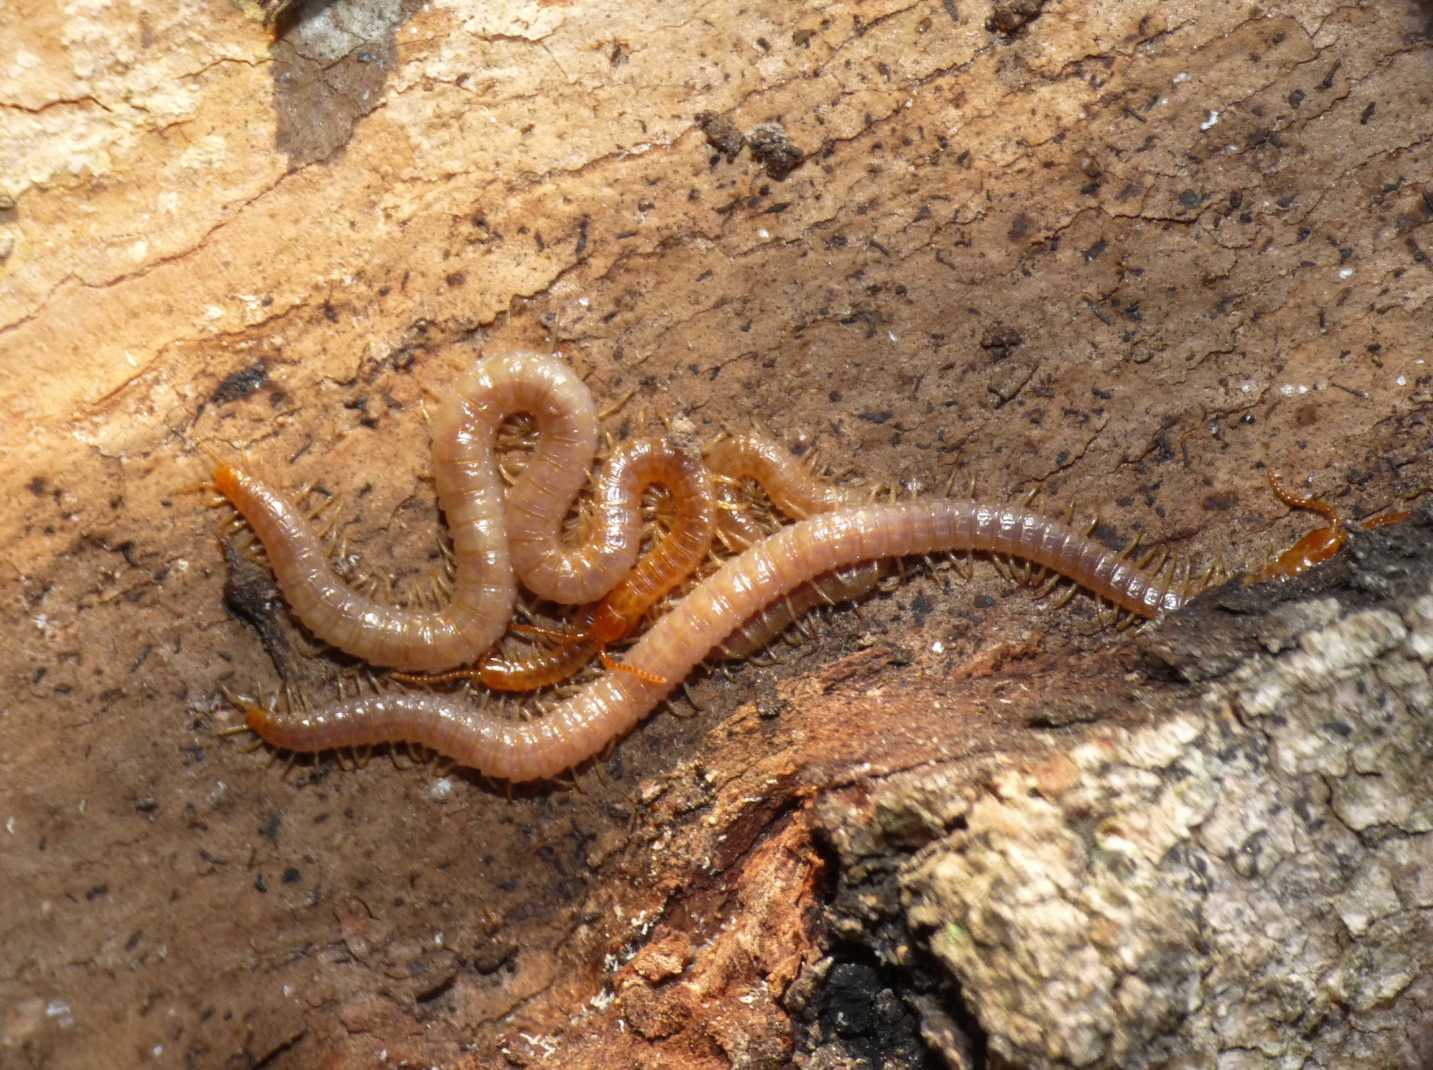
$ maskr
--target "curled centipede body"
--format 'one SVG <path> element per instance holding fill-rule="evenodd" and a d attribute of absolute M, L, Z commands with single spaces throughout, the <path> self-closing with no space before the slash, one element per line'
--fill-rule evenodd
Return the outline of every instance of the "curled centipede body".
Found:
<path fill-rule="evenodd" d="M 476 669 L 451 671 L 428 677 L 402 673 L 393 675 L 403 683 L 440 684 L 462 679 L 475 680 L 497 691 L 525 691 L 550 686 L 571 677 L 607 647 L 623 639 L 652 606 L 693 572 L 707 554 L 716 524 L 713 492 L 707 470 L 699 461 L 664 438 L 641 438 L 621 444 L 607 461 L 598 480 L 601 500 L 619 500 L 630 510 L 649 486 L 661 486 L 668 492 L 667 531 L 601 601 L 586 606 L 562 629 L 518 628 L 553 640 L 516 657 L 491 652 Z M 604 489 L 615 485 L 624 488 L 621 498 Z"/>
<path fill-rule="evenodd" d="M 1061 575 L 1131 614 L 1149 619 L 1179 609 L 1199 585 L 1186 571 L 1143 567 L 1068 525 L 1023 507 L 941 498 L 886 505 L 871 505 L 819 514 L 778 531 L 722 565 L 653 625 L 627 653 L 626 662 L 638 671 L 606 673 L 554 707 L 540 719 L 521 723 L 497 716 L 461 696 L 404 690 L 335 702 L 310 710 L 284 712 L 249 701 L 242 703 L 248 726 L 273 746 L 299 753 L 403 741 L 419 744 L 490 776 L 515 781 L 549 778 L 588 759 L 628 732 L 744 621 L 813 578 L 866 561 L 944 551 L 988 552 L 1022 560 Z"/>
<path fill-rule="evenodd" d="M 335 572 L 321 539 L 295 504 L 251 474 L 228 463 L 216 466 L 212 481 L 252 527 L 273 566 L 278 584 L 295 615 L 320 639 L 372 664 L 421 672 L 441 672 L 471 662 L 488 650 L 505 630 L 516 600 L 516 578 L 540 597 L 566 604 L 592 603 L 610 591 L 636 562 L 641 536 L 640 494 L 643 483 L 638 463 L 613 468 L 598 481 L 590 535 L 573 548 L 564 544 L 562 523 L 587 476 L 596 448 L 597 418 L 588 388 L 559 360 L 517 352 L 478 361 L 434 420 L 432 457 L 435 487 L 453 538 L 454 577 L 452 599 L 439 610 L 405 609 L 384 604 L 355 590 Z M 537 426 L 538 444 L 521 475 L 504 494 L 493 443 L 504 420 L 519 413 L 531 415 Z"/>

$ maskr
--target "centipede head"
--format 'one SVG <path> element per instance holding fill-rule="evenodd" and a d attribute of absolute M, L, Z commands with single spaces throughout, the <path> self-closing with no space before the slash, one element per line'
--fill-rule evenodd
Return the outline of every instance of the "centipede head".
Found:
<path fill-rule="evenodd" d="M 245 725 L 247 729 L 262 737 L 264 729 L 270 726 L 276 708 L 276 699 L 271 699 L 267 705 L 246 694 L 232 692 L 224 686 L 221 690 L 226 701 L 245 718 Z"/>

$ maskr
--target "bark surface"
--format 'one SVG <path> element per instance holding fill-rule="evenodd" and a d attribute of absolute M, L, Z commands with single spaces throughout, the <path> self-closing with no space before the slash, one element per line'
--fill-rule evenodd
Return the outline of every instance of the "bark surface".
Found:
<path fill-rule="evenodd" d="M 215 538 L 220 519 L 189 493 L 213 452 L 338 496 L 351 566 L 414 598 L 438 564 L 423 410 L 480 351 L 561 347 L 594 389 L 616 438 L 665 426 L 692 443 L 755 424 L 822 458 L 836 478 L 928 494 L 955 485 L 1101 514 L 1100 537 L 1255 568 L 1316 523 L 1268 494 L 1268 468 L 1363 517 L 1429 486 L 1433 218 L 1433 14 L 1413 0 L 1353 4 L 840 2 L 822 5 L 337 0 L 239 6 L 15 3 L 0 43 L 0 459 L 0 967 L 0 1065 L 754 1067 L 1428 1066 L 1432 1023 L 1428 526 L 1420 519 L 1363 539 L 1300 586 L 1219 592 L 1135 638 L 1103 628 L 1086 598 L 1055 610 L 977 561 L 971 578 L 917 561 L 858 611 L 841 610 L 769 663 L 695 677 L 674 712 L 647 721 L 574 789 L 504 791 L 458 772 L 305 761 L 285 775 L 235 737 L 220 689 L 327 688 L 348 666 L 295 629 L 263 572 Z"/>

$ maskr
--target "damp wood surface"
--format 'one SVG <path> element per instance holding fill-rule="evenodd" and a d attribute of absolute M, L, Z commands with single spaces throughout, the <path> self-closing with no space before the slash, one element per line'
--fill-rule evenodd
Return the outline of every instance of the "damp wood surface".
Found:
<path fill-rule="evenodd" d="M 1080 783 L 1137 877 L 1131 933 L 1266 924 L 1265 900 L 1175 898 L 1147 858 L 1189 837 L 1140 837 L 1126 827 L 1174 779 L 1228 786 L 1324 830 L 1279 825 L 1253 846 L 1201 795 L 1202 850 L 1250 885 L 1335 904 L 1324 985 L 1283 994 L 1320 1012 L 1309 1065 L 1426 1066 L 1428 815 L 1372 788 L 1427 795 L 1428 771 L 1373 714 L 1303 722 L 1214 677 L 1246 669 L 1275 699 L 1297 690 L 1281 657 L 1346 648 L 1345 677 L 1319 678 L 1342 705 L 1428 717 L 1420 518 L 1366 535 L 1308 577 L 1126 637 L 1102 628 L 1087 598 L 1054 611 L 977 561 L 972 579 L 919 562 L 766 663 L 693 677 L 685 693 L 570 786 L 502 790 L 459 773 L 304 761 L 286 775 L 220 731 L 236 722 L 219 688 L 327 687 L 337 663 L 292 626 L 264 573 L 219 546 L 215 515 L 182 490 L 207 474 L 203 448 L 244 457 L 276 484 L 333 492 L 356 566 L 414 592 L 439 565 L 425 415 L 480 351 L 562 349 L 621 439 L 664 429 L 693 444 L 756 426 L 826 463 L 837 482 L 935 494 L 947 484 L 1102 516 L 1099 537 L 1257 569 L 1318 521 L 1274 501 L 1267 471 L 1361 519 L 1430 484 L 1433 24 L 1427 4 L 852 3 L 792 5 L 314 3 L 286 8 L 277 31 L 237 7 L 64 9 L 21 0 L 0 52 L 0 616 L 0 1066 L 592 1066 L 1114 1066 L 1165 1036 L 1255 1069 L 1298 1040 L 1270 1007 L 1214 1034 L 1128 987 L 1044 1047 L 1009 1012 L 1025 991 L 997 941 L 965 914 L 957 878 L 1036 843 L 1047 873 L 1096 885 L 1075 851 Z M 1209 976 L 1240 992 L 1241 948 L 1214 940 L 1185 961 L 1152 935 L 1142 983 L 1162 996 Z M 1247 750 L 1297 753 L 1275 776 L 1256 760 L 1201 747 L 1227 729 Z M 1305 846 L 1367 865 L 1321 871 Z M 1309 876 L 1298 888 L 1268 881 L 1280 860 Z M 1275 621 L 1222 633 L 1219 620 Z"/>

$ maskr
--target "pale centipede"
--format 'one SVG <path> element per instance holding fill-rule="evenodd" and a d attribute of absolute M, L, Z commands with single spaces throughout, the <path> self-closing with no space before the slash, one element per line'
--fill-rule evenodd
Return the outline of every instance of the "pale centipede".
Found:
<path fill-rule="evenodd" d="M 715 515 L 713 492 L 708 472 L 698 460 L 662 438 L 642 438 L 619 445 L 604 466 L 601 482 L 627 485 L 638 499 L 648 486 L 662 486 L 668 493 L 668 530 L 602 600 L 579 611 L 577 617 L 551 637 L 559 642 L 514 657 L 491 652 L 476 669 L 451 671 L 428 677 L 394 674 L 403 683 L 441 684 L 463 679 L 476 680 L 495 690 L 519 691 L 551 686 L 575 674 L 605 647 L 622 640 L 654 604 L 691 574 L 704 558 L 713 538 Z"/>
<path fill-rule="evenodd" d="M 887 573 L 889 565 L 886 560 L 872 560 L 851 565 L 814 578 L 798 586 L 786 596 L 768 604 L 740 624 L 707 655 L 709 661 L 727 661 L 748 658 L 760 651 L 813 608 L 857 599 L 872 591 Z"/>
<path fill-rule="evenodd" d="M 1181 608 L 1198 585 L 1189 574 L 1142 567 L 1067 525 L 1024 508 L 959 499 L 934 499 L 840 510 L 812 517 L 780 530 L 721 566 L 658 620 L 627 653 L 626 661 L 642 673 L 608 672 L 535 720 L 521 723 L 496 716 L 460 696 L 401 690 L 334 702 L 309 711 L 286 711 L 240 699 L 248 727 L 278 749 L 308 752 L 402 742 L 418 744 L 489 776 L 518 782 L 552 777 L 594 756 L 633 728 L 742 622 L 803 583 L 835 569 L 882 558 L 947 551 L 984 552 L 1018 558 L 1061 575 L 1133 615 L 1151 619 Z"/>
<path fill-rule="evenodd" d="M 598 482 L 592 531 L 587 541 L 569 550 L 560 539 L 563 520 L 586 478 L 597 444 L 597 416 L 587 387 L 559 360 L 534 354 L 517 353 L 482 359 L 472 368 L 434 420 L 432 455 L 437 498 L 452 531 L 455 570 L 451 602 L 435 611 L 391 607 L 355 591 L 335 573 L 321 540 L 298 508 L 254 476 L 226 463 L 216 466 L 212 482 L 248 522 L 266 550 L 280 588 L 295 615 L 318 638 L 374 665 L 436 673 L 471 662 L 491 647 L 507 626 L 516 600 L 516 576 L 538 596 L 568 605 L 595 601 L 608 592 L 635 563 L 641 535 L 640 496 L 630 470 Z M 520 412 L 532 416 L 538 428 L 538 445 L 523 472 L 504 497 L 493 445 L 503 420 Z"/>
<path fill-rule="evenodd" d="M 796 457 L 774 440 L 756 433 L 724 436 L 708 447 L 704 459 L 718 482 L 719 532 L 725 545 L 748 548 L 767 534 L 736 500 L 735 486 L 746 479 L 757 482 L 775 507 L 794 519 L 862 504 L 859 495 L 818 477 L 807 463 Z M 743 621 L 708 656 L 709 660 L 734 660 L 751 656 L 815 607 L 859 598 L 875 588 L 890 566 L 886 561 L 867 561 L 811 579 Z"/>

